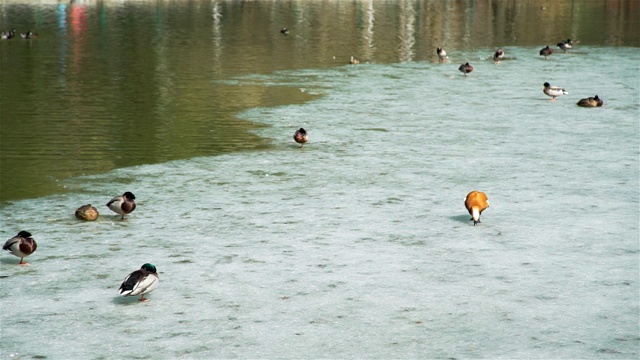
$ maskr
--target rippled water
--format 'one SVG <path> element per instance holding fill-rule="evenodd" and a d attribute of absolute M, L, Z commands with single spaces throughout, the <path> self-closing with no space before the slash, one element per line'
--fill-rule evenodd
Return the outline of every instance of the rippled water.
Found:
<path fill-rule="evenodd" d="M 231 78 L 220 85 L 286 87 L 321 96 L 305 104 L 249 109 L 238 116 L 267 125 L 254 131 L 273 145 L 269 151 L 236 153 L 123 168 L 105 174 L 70 178 L 64 184 L 68 193 L 4 204 L 1 235 L 8 239 L 23 228 L 32 232 L 39 246 L 28 267 L 19 267 L 14 256 L 2 255 L 2 356 L 16 358 L 404 358 L 562 358 L 637 359 L 639 346 L 638 239 L 639 189 L 638 48 L 579 46 L 574 53 L 556 54 L 547 62 L 537 54 L 539 47 L 505 47 L 508 59 L 497 65 L 486 59 L 493 49 L 451 52 L 449 63 L 440 64 L 434 59 L 393 64 L 362 63 L 329 69 L 288 71 Z M 147 303 L 116 296 L 122 278 L 146 262 L 155 263 L 162 281 Z M 466 193 L 476 188 L 486 192 L 492 204 L 474 228 L 462 204 Z M 124 222 L 102 205 L 125 190 L 137 195 L 138 208 Z M 102 215 L 97 222 L 77 222 L 72 212 L 84 203 L 96 204 Z M 566 87 L 569 93 L 553 102 L 541 92 L 543 81 Z M 578 99 L 597 94 L 606 102 L 602 108 L 577 108 Z M 311 139 L 301 150 L 291 137 L 299 126 L 308 129 Z M 476 67 L 466 78 L 456 68 L 467 60 Z"/>
<path fill-rule="evenodd" d="M 225 81 L 236 76 L 271 73 L 278 70 L 321 69 L 344 65 L 352 54 L 364 62 L 380 64 L 433 61 L 435 47 L 445 47 L 451 54 L 473 51 L 492 53 L 497 47 L 529 46 L 538 48 L 571 37 L 580 46 L 640 46 L 640 1 L 592 1 L 516 2 L 483 0 L 470 2 L 430 0 L 402 1 L 90 1 L 38 1 L 0 0 L 0 30 L 38 31 L 39 39 L 0 40 L 0 203 L 66 192 L 62 185 L 67 178 L 108 172 L 118 168 L 241 151 L 261 151 L 269 148 L 264 139 L 251 132 L 258 125 L 237 118 L 237 113 L 249 108 L 300 103 L 310 99 L 307 93 L 263 86 L 227 86 Z M 279 28 L 287 26 L 291 33 L 283 37 Z"/>

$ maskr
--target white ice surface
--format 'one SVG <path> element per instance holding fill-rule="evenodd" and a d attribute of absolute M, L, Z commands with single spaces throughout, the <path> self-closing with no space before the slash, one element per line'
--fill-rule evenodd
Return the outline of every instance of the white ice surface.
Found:
<path fill-rule="evenodd" d="M 0 209 L 4 240 L 25 229 L 38 241 L 38 250 L 26 259 L 32 266 L 19 267 L 17 258 L 4 253 L 0 259 L 2 357 L 27 359 L 40 355 L 50 359 L 173 358 L 560 358 L 637 359 L 639 343 L 639 71 L 640 53 L 630 48 L 583 48 L 581 54 L 560 54 L 545 62 L 534 48 L 504 48 L 511 59 L 496 65 L 483 59 L 491 50 L 460 54 L 446 65 L 422 62 L 387 65 L 370 64 L 241 78 L 236 82 L 296 86 L 325 96 L 306 104 L 251 110 L 239 116 L 271 125 L 258 131 L 277 145 L 273 151 L 242 153 L 121 169 L 106 174 L 73 179 L 65 184 L 73 193 L 3 204 Z M 118 296 L 117 289 L 124 277 L 147 261 L 157 265 L 161 284 L 146 303 Z M 475 228 L 462 204 L 466 194 L 475 188 L 486 192 L 492 204 Z M 132 190 L 139 206 L 124 222 L 103 206 L 112 196 Z M 78 222 L 73 210 L 87 202 L 96 205 L 102 214 L 97 222 Z M 545 81 L 567 88 L 569 94 L 553 102 L 541 92 Z M 599 94 L 606 106 L 589 110 L 575 106 L 578 99 Z M 311 139 L 301 150 L 291 137 L 298 127 L 307 128 Z M 476 70 L 465 78 L 456 67 L 469 60 Z"/>

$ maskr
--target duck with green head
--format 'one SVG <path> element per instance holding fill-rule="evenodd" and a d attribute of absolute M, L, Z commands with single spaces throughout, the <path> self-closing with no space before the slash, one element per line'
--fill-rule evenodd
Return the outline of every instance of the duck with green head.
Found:
<path fill-rule="evenodd" d="M 119 291 L 120 295 L 125 296 L 134 296 L 141 295 L 139 301 L 143 302 L 150 301 L 143 295 L 150 293 L 158 287 L 159 283 L 159 279 L 155 265 L 146 262 L 141 268 L 127 275 L 120 286 Z"/>

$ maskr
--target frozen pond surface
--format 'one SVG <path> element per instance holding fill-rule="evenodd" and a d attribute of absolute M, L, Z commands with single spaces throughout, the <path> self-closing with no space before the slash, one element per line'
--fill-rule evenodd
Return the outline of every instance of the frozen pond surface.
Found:
<path fill-rule="evenodd" d="M 485 59 L 494 49 L 452 55 L 450 63 L 411 62 L 392 65 L 363 64 L 319 71 L 311 70 L 237 79 L 237 85 L 263 83 L 272 86 L 292 86 L 325 96 L 303 105 L 255 109 L 239 116 L 271 126 L 258 131 L 278 145 L 274 151 L 241 153 L 116 170 L 107 174 L 73 179 L 67 185 L 74 193 L 4 204 L 1 209 L 3 240 L 28 229 L 38 243 L 38 250 L 26 259 L 32 266 L 17 267 L 18 258 L 4 253 L 1 258 L 2 357 L 63 359 L 138 358 L 568 358 L 637 359 L 639 344 L 638 240 L 639 190 L 639 53 L 636 48 L 597 48 L 555 55 L 547 62 L 537 55 L 539 48 L 505 48 L 508 59 L 497 65 Z M 146 303 L 116 296 L 121 279 L 147 261 L 157 265 L 161 283 Z M 463 205 L 464 196 L 475 188 L 486 192 L 492 204 L 475 228 Z M 103 205 L 112 197 L 130 190 L 137 196 L 138 209 L 123 222 Z M 102 216 L 95 222 L 79 222 L 72 216 L 75 209 L 86 202 L 97 206 Z M 542 92 L 543 82 L 566 87 L 569 93 L 552 103 Z M 576 107 L 578 99 L 599 94 L 605 107 L 589 109 Z M 291 137 L 299 126 L 308 129 L 311 141 L 300 150 Z M 456 68 L 467 60 L 477 69 L 466 78 Z"/>

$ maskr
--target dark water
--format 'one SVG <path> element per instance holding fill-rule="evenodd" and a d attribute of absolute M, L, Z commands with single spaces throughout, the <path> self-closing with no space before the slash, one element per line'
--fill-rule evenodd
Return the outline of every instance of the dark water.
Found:
<path fill-rule="evenodd" d="M 640 1 L 556 1 L 540 2 L 474 1 L 428 1 L 168 1 L 63 3 L 0 2 L 0 30 L 37 31 L 39 38 L 28 40 L 19 38 L 0 41 L 0 201 L 24 199 L 66 191 L 60 181 L 76 175 L 100 173 L 116 168 L 239 151 L 268 150 L 271 144 L 251 131 L 260 125 L 234 117 L 238 112 L 251 108 L 303 102 L 313 97 L 297 88 L 263 85 L 232 85 L 224 81 L 242 75 L 303 68 L 324 68 L 344 65 L 352 54 L 365 63 L 379 63 L 436 61 L 434 47 L 443 46 L 450 52 L 513 46 L 544 47 L 570 37 L 582 46 L 640 46 Z M 280 34 L 281 27 L 288 27 L 289 35 Z"/>

